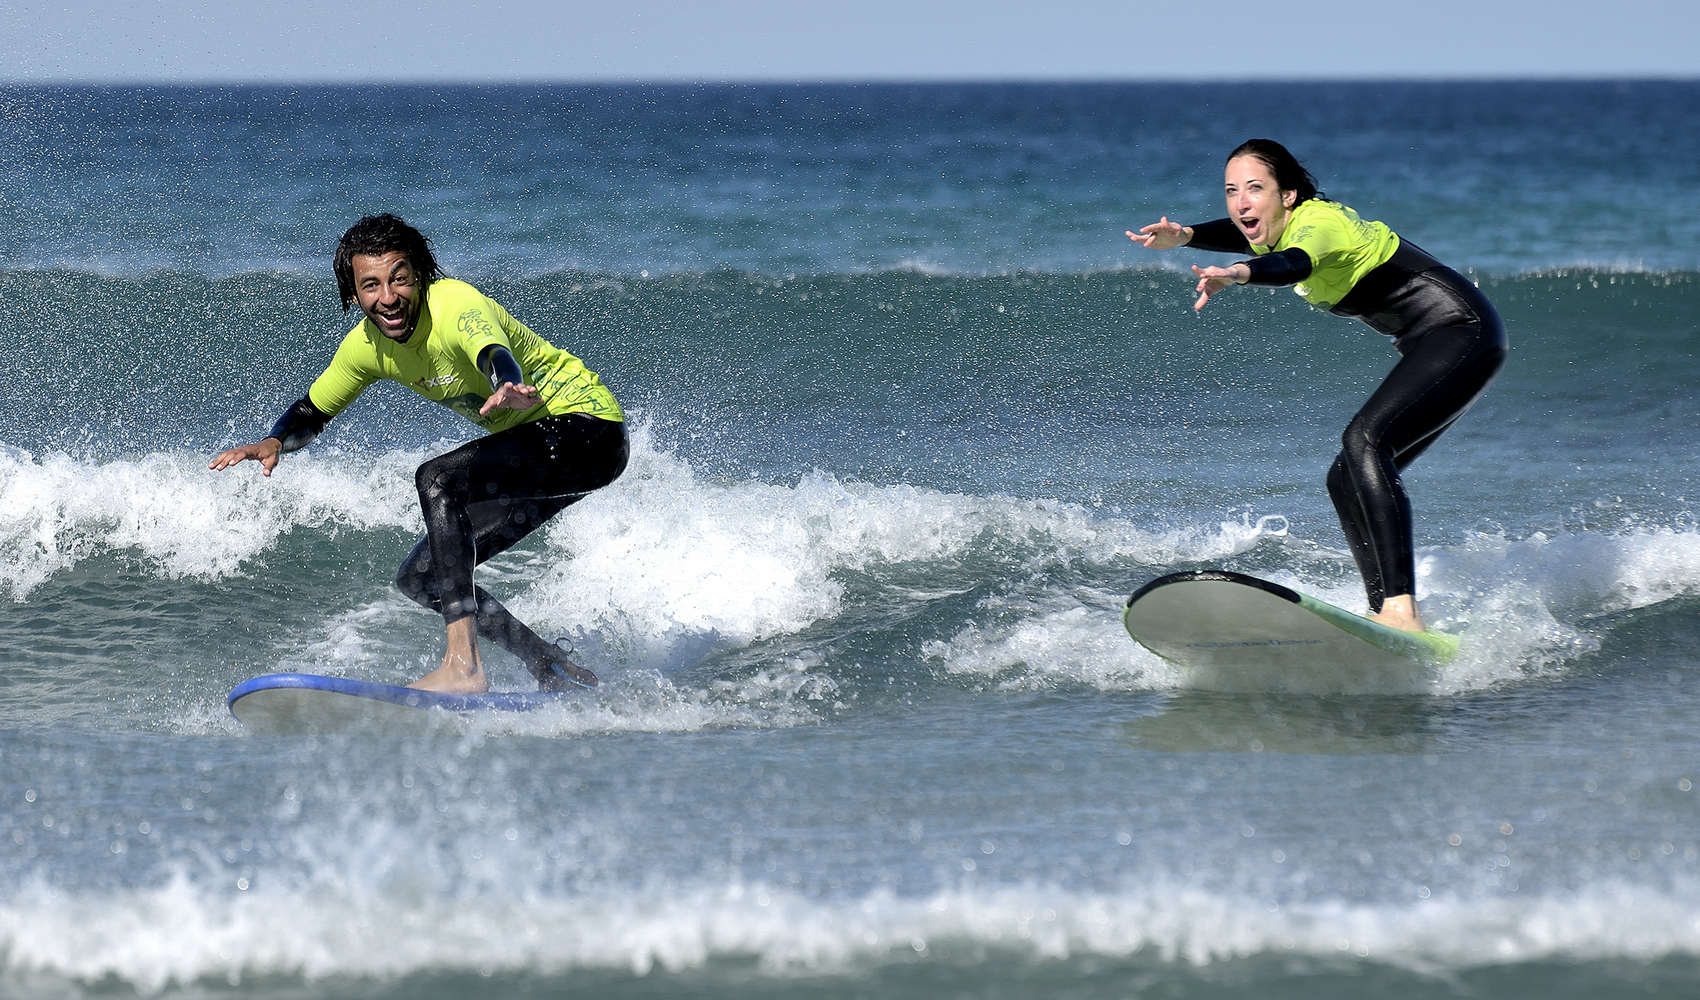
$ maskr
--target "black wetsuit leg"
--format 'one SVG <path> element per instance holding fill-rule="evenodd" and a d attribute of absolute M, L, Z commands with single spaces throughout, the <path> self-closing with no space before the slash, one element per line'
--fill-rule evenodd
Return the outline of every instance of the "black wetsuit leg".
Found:
<path fill-rule="evenodd" d="M 448 624 L 474 615 L 478 634 L 519 657 L 545 687 L 557 680 L 553 667 L 570 668 L 560 650 L 512 616 L 495 598 L 473 584 L 473 566 L 507 549 L 584 495 L 614 481 L 627 465 L 628 447 L 623 424 L 582 414 L 544 418 L 482 438 L 421 464 L 415 475 L 427 531 L 397 572 L 396 585 L 415 602 L 441 613 Z M 594 684 L 594 676 L 582 671 L 579 681 Z"/>
<path fill-rule="evenodd" d="M 1385 332 L 1394 333 L 1401 360 L 1349 424 L 1343 436 L 1343 449 L 1328 474 L 1328 487 L 1353 556 L 1363 576 L 1371 611 L 1379 614 L 1386 596 L 1415 593 L 1415 570 L 1411 506 L 1398 474 L 1474 403 L 1505 362 L 1509 347 L 1503 323 L 1485 296 L 1467 280 L 1412 248 L 1415 254 L 1401 254 L 1384 266 L 1413 263 L 1420 269 L 1396 268 L 1371 285 L 1375 295 L 1342 302 L 1351 312 Z"/>

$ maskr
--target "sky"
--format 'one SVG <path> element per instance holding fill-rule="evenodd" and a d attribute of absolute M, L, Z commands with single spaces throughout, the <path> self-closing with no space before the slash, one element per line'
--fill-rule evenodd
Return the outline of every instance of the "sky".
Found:
<path fill-rule="evenodd" d="M 0 83 L 188 83 L 758 81 L 1425 79 L 1700 77 L 1700 0 L 1646 0 L 1608 12 L 1602 0 L 1425 0 L 1395 4 L 1372 0 L 1217 0 L 1199 5 L 1172 0 L 851 0 L 842 3 L 807 0 L 619 0 L 392 0 L 0 0 Z"/>

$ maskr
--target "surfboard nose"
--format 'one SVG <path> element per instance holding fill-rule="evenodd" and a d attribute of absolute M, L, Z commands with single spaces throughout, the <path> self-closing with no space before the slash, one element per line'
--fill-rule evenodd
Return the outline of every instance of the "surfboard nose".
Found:
<path fill-rule="evenodd" d="M 1226 691 L 1328 693 L 1391 693 L 1423 690 L 1433 667 L 1456 653 L 1457 640 L 1447 635 L 1401 632 L 1276 583 L 1229 571 L 1209 570 L 1171 574 L 1150 582 L 1130 596 L 1122 618 L 1129 634 L 1154 654 L 1184 667 L 1191 687 Z"/>

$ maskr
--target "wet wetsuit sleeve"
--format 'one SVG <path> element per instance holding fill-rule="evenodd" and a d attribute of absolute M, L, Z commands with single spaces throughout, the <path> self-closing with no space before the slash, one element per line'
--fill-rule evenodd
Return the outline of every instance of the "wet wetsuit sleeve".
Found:
<path fill-rule="evenodd" d="M 490 344 L 480 351 L 477 360 L 478 367 L 490 382 L 492 391 L 499 389 L 503 383 L 511 383 L 517 386 L 524 384 L 524 375 L 513 355 L 507 348 L 498 344 Z"/>
<path fill-rule="evenodd" d="M 1251 273 L 1248 284 L 1281 286 L 1296 284 L 1309 277 L 1313 268 L 1311 259 L 1305 250 L 1296 247 L 1259 256 L 1243 261 Z"/>
<path fill-rule="evenodd" d="M 1303 281 L 1312 271 L 1312 260 L 1303 250 L 1292 248 L 1284 251 L 1262 255 L 1243 261 L 1252 272 L 1248 284 L 1269 285 L 1290 285 Z M 1221 219 L 1192 226 L 1193 236 L 1186 246 L 1209 251 L 1246 254 L 1252 252 L 1252 248 L 1240 229 L 1229 219 Z"/>
<path fill-rule="evenodd" d="M 314 405 L 309 397 L 304 397 L 290 406 L 274 423 L 267 436 L 277 438 L 281 444 L 280 453 L 288 453 L 299 450 L 311 442 L 327 425 L 332 416 L 322 412 Z"/>
<path fill-rule="evenodd" d="M 1250 244 L 1238 227 L 1229 219 L 1225 218 L 1204 223 L 1192 225 L 1193 234 L 1186 247 L 1215 252 L 1246 254 L 1251 252 Z"/>

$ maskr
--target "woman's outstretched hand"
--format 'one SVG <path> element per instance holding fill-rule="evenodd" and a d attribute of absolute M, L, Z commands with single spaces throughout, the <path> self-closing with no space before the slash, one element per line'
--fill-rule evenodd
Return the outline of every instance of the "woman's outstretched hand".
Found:
<path fill-rule="evenodd" d="M 1183 225 L 1171 222 L 1164 215 L 1159 222 L 1141 227 L 1137 232 L 1130 230 L 1125 233 L 1130 239 L 1149 249 L 1163 250 L 1176 248 L 1185 245 L 1190 241 L 1191 235 Z"/>
<path fill-rule="evenodd" d="M 1212 266 L 1204 268 L 1193 266 L 1192 270 L 1200 279 L 1197 285 L 1199 296 L 1193 307 L 1195 311 L 1201 310 L 1213 295 L 1230 285 L 1247 283 L 1251 271 L 1242 263 L 1237 263 L 1226 268 Z"/>

